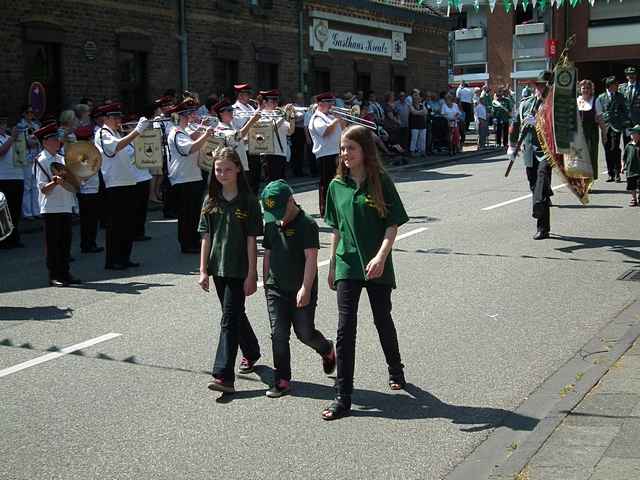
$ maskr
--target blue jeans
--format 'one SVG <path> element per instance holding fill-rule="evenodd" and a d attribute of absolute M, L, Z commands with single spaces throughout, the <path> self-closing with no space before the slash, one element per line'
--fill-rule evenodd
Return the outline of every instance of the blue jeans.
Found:
<path fill-rule="evenodd" d="M 317 300 L 317 288 L 312 291 L 309 305 L 297 309 L 296 302 L 296 292 L 285 292 L 271 286 L 265 286 L 266 297 L 271 327 L 271 334 L 274 362 L 275 382 L 281 379 L 291 380 L 290 343 L 290 329 L 293 324 L 294 333 L 300 341 L 314 350 L 320 355 L 325 355 L 331 353 L 332 345 L 316 327 L 314 323 Z"/>
<path fill-rule="evenodd" d="M 235 378 L 234 365 L 239 347 L 242 351 L 243 355 L 251 361 L 255 361 L 261 356 L 258 341 L 246 315 L 245 308 L 244 279 L 213 276 L 213 279 L 218 297 L 222 307 L 222 315 L 218 345 L 213 368 L 213 377 L 222 378 L 226 382 L 233 382 Z"/>

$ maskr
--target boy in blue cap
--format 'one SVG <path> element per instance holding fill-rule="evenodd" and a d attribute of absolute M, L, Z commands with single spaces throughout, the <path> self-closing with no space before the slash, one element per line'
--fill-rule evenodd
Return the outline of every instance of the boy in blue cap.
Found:
<path fill-rule="evenodd" d="M 263 272 L 264 284 L 271 326 L 275 375 L 273 387 L 266 392 L 267 397 L 276 398 L 288 393 L 290 389 L 291 372 L 289 339 L 291 326 L 299 340 L 313 349 L 322 356 L 323 370 L 327 375 L 335 371 L 336 359 L 333 343 L 325 338 L 315 327 L 314 323 L 317 300 L 318 281 L 317 276 L 317 256 L 319 248 L 319 230 L 316 222 L 301 209 L 295 202 L 291 188 L 284 180 L 276 180 L 266 186 L 261 195 L 265 224 L 263 245 L 264 249 Z"/>

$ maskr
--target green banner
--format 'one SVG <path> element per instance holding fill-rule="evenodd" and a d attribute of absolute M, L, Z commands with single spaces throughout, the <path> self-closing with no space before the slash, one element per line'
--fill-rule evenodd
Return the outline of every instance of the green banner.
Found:
<path fill-rule="evenodd" d="M 556 151 L 559 153 L 569 153 L 572 141 L 577 130 L 577 113 L 576 90 L 576 69 L 572 66 L 556 67 L 554 74 L 553 105 L 553 123 Z"/>

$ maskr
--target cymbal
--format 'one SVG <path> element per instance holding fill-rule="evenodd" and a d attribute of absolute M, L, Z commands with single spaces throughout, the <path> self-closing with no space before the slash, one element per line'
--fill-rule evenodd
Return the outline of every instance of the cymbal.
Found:
<path fill-rule="evenodd" d="M 84 141 L 77 141 L 77 142 L 65 144 L 65 165 L 66 169 L 79 179 L 86 179 L 96 174 L 101 166 L 102 157 L 99 151 L 92 142 Z"/>

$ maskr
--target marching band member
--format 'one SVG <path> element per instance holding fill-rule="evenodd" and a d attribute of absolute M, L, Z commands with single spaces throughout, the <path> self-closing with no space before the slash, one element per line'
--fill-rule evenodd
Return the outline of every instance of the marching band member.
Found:
<path fill-rule="evenodd" d="M 106 254 L 105 269 L 122 270 L 131 267 L 136 267 L 140 264 L 130 260 L 135 232 L 135 212 L 131 207 L 135 200 L 135 191 L 136 179 L 131 170 L 130 165 L 132 161 L 131 150 L 127 148 L 133 140 L 149 126 L 148 120 L 144 117 L 140 118 L 134 130 L 122 138 L 118 132 L 122 122 L 122 105 L 118 103 L 109 103 L 97 108 L 96 116 L 103 121 L 103 126 L 96 133 L 94 141 L 102 156 L 102 172 L 106 186 L 107 212 L 108 222 L 106 236 Z"/>
<path fill-rule="evenodd" d="M 129 165 L 134 177 L 136 181 L 134 202 L 132 206 L 134 210 L 134 214 L 135 218 L 134 223 L 134 241 L 147 241 L 152 238 L 146 235 L 146 230 L 145 230 L 150 192 L 152 176 L 148 168 L 138 168 L 135 164 L 135 149 L 132 143 L 126 146 L 133 161 Z"/>
<path fill-rule="evenodd" d="M 266 165 L 267 177 L 267 182 L 285 178 L 285 173 L 287 161 L 288 143 L 288 137 L 294 134 L 295 128 L 295 122 L 289 122 L 284 118 L 271 120 L 274 132 L 274 154 L 260 154 L 261 162 Z M 278 90 L 260 91 L 262 99 L 261 106 L 261 111 L 266 112 L 275 112 L 275 108 L 277 108 L 280 94 Z"/>
<path fill-rule="evenodd" d="M 186 99 L 167 112 L 179 114 L 179 123 L 169 134 L 168 139 L 170 154 L 168 173 L 177 206 L 178 222 L 178 237 L 182 253 L 200 253 L 200 238 L 197 230 L 201 207 L 204 188 L 201 170 L 198 165 L 198 151 L 204 144 L 211 130 L 208 126 L 203 132 L 198 130 L 196 138 L 192 139 L 187 129 L 190 121 L 194 119 L 194 113 L 199 105 L 192 99 Z"/>
<path fill-rule="evenodd" d="M 319 195 L 319 203 L 320 215 L 324 216 L 327 189 L 331 180 L 335 177 L 336 171 L 342 125 L 341 120 L 330 114 L 330 109 L 335 103 L 335 94 L 328 92 L 317 95 L 317 108 L 310 120 L 309 127 L 309 132 L 313 141 L 313 147 L 312 151 L 318 161 L 320 170 Z"/>
<path fill-rule="evenodd" d="M 26 146 L 26 161 L 23 166 L 24 174 L 24 188 L 22 206 L 22 211 L 24 219 L 31 219 L 39 217 L 39 209 L 38 190 L 36 185 L 34 172 L 35 160 L 38 156 L 40 152 L 40 146 L 33 134 L 41 125 L 34 117 L 34 113 L 31 105 L 27 105 L 24 109 L 22 118 L 17 126 L 21 135 L 24 135 Z"/>
<path fill-rule="evenodd" d="M 219 119 L 219 123 L 214 130 L 214 134 L 220 134 L 225 136 L 228 145 L 234 148 L 240 158 L 243 168 L 245 176 L 248 178 L 250 176 L 246 141 L 243 139 L 247 137 L 249 129 L 260 119 L 260 114 L 258 110 L 250 117 L 243 127 L 238 130 L 234 129 L 234 118 L 233 116 L 234 108 L 229 101 L 224 100 L 215 104 L 212 109 Z"/>
<path fill-rule="evenodd" d="M 98 229 L 98 224 L 101 205 L 99 191 L 100 181 L 98 172 L 96 174 L 80 182 L 80 188 L 77 196 L 80 214 L 80 227 L 81 235 L 80 245 L 82 253 L 99 253 L 105 250 L 97 245 L 96 240 Z M 90 125 L 76 129 L 75 135 L 78 140 L 92 140 L 95 136 L 95 131 Z"/>
<path fill-rule="evenodd" d="M 253 114 L 256 110 L 249 102 L 252 89 L 249 83 L 234 85 L 234 89 L 238 98 L 233 105 L 234 110 L 238 112 L 244 112 L 243 116 L 235 116 L 233 126 L 236 130 L 240 131 L 248 121 L 252 112 Z M 252 191 L 256 196 L 259 190 L 261 175 L 261 167 L 259 155 L 248 154 L 249 174 L 247 180 Z"/>
<path fill-rule="evenodd" d="M 36 160 L 36 175 L 39 194 L 40 212 L 44 217 L 45 243 L 46 262 L 49 273 L 49 286 L 62 287 L 82 282 L 70 274 L 69 264 L 72 235 L 72 211 L 75 201 L 74 194 L 63 187 L 66 182 L 77 188 L 79 184 L 73 175 L 64 175 L 64 159 L 57 154 L 60 147 L 60 140 L 58 134 L 58 125 L 53 122 L 33 132 L 43 146 L 43 150 Z"/>
<path fill-rule="evenodd" d="M 10 212 L 14 228 L 10 236 L 0 243 L 0 248 L 5 249 L 15 248 L 25 246 L 20 242 L 19 227 L 22 211 L 22 205 L 24 186 L 24 174 L 22 166 L 15 166 L 13 158 L 13 146 L 19 134 L 19 129 L 14 127 L 10 132 L 7 128 L 7 117 L 0 117 L 0 189 L 5 195 Z"/>
<path fill-rule="evenodd" d="M 175 126 L 171 123 L 161 122 L 154 122 L 153 127 L 162 129 L 163 151 L 163 165 L 161 175 L 154 175 L 152 182 L 152 197 L 163 203 L 163 214 L 164 218 L 177 218 L 175 201 L 168 177 L 168 164 L 170 156 L 170 151 L 168 143 L 168 135 Z M 161 116 L 165 116 L 170 108 L 174 106 L 175 98 L 168 95 L 164 95 L 153 101 L 154 111 L 154 117 Z"/>

